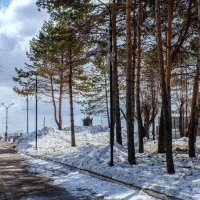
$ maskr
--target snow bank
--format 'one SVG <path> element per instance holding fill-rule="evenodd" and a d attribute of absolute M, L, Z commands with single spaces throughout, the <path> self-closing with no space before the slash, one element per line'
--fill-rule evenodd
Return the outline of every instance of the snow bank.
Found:
<path fill-rule="evenodd" d="M 77 171 L 67 168 L 63 168 L 63 165 L 53 163 L 53 162 L 46 161 L 39 159 L 34 158 L 27 156 L 24 157 L 32 164 L 28 168 L 28 172 L 40 174 L 53 180 L 53 184 L 65 189 L 72 194 L 80 199 L 86 199 L 88 196 L 88 199 L 105 199 L 109 200 L 113 199 L 142 200 L 140 199 L 151 200 L 156 200 L 156 198 L 152 197 L 145 193 L 141 190 L 132 189 L 121 184 L 109 182 L 102 180 L 80 173 Z"/>
<path fill-rule="evenodd" d="M 110 148 L 109 147 L 109 133 L 107 127 L 95 126 L 93 127 L 76 127 L 76 147 L 70 147 L 70 131 L 69 126 L 62 131 L 59 131 L 53 128 L 45 128 L 39 132 L 38 141 L 38 151 L 35 151 L 34 142 L 35 134 L 31 133 L 25 136 L 18 141 L 16 149 L 20 151 L 33 155 L 43 156 L 59 162 L 69 164 L 84 169 L 90 170 L 130 184 L 147 189 L 152 189 L 159 192 L 182 199 L 200 199 L 200 157 L 192 159 L 188 158 L 188 155 L 183 151 L 178 151 L 177 148 L 185 150 L 187 141 L 185 137 L 178 140 L 173 140 L 174 147 L 173 148 L 177 150 L 174 155 L 176 174 L 172 175 L 167 174 L 166 171 L 165 154 L 161 155 L 154 153 L 157 147 L 157 143 L 146 141 L 145 144 L 146 153 L 140 154 L 137 153 L 137 165 L 131 166 L 127 161 L 127 150 L 126 146 L 114 145 L 114 161 L 115 165 L 113 167 L 109 167 Z M 123 141 L 126 145 L 126 134 L 123 130 Z M 199 150 L 200 147 L 199 138 L 197 140 L 197 149 Z"/>

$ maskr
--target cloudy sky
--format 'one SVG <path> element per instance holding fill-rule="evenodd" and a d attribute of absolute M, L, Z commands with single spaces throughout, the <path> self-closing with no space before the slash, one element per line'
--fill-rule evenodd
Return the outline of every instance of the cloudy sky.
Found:
<path fill-rule="evenodd" d="M 25 62 L 27 61 L 25 53 L 28 49 L 29 45 L 29 41 L 33 36 L 37 35 L 45 19 L 49 19 L 46 11 L 38 12 L 36 5 L 35 7 L 36 0 L 0 0 L 0 66 L 1 64 L 0 73 L 0 104 L 3 102 L 8 105 L 10 103 L 14 103 L 16 104 L 9 109 L 9 120 L 8 132 L 12 132 L 22 130 L 26 130 L 26 110 L 26 98 L 19 96 L 13 92 L 12 87 L 14 86 L 14 82 L 12 81 L 12 77 L 15 76 L 15 67 L 23 67 Z M 54 126 L 54 123 L 52 110 L 52 106 L 39 102 L 39 128 L 43 127 L 43 120 L 45 116 L 47 126 Z M 30 129 L 34 131 L 35 121 L 34 98 L 31 99 L 30 106 Z M 5 116 L 6 114 L 5 109 L 2 105 L 0 108 L 0 133 L 5 132 Z M 66 101 L 65 105 L 64 116 L 63 115 L 65 125 L 69 124 L 68 107 L 68 103 Z M 77 105 L 75 109 L 76 119 L 76 124 L 80 123 L 83 117 L 80 113 Z"/>

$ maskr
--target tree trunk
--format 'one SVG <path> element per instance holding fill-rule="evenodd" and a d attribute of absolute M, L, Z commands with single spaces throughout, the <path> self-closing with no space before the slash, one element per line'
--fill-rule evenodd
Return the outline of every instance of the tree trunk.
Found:
<path fill-rule="evenodd" d="M 183 113 L 183 109 L 184 103 L 181 103 L 179 111 L 179 127 L 180 137 L 183 137 L 184 135 L 184 119 L 183 121 L 184 118 Z"/>
<path fill-rule="evenodd" d="M 137 41 L 137 31 L 136 14 L 136 0 L 134 0 L 133 13 L 133 36 L 132 53 L 132 67 L 131 71 L 132 77 L 131 76 L 132 81 L 131 96 L 132 109 L 132 113 L 133 117 L 132 116 L 133 131 L 134 133 L 135 126 L 134 124 L 135 120 L 135 116 L 134 118 L 135 114 L 135 77 L 136 61 L 136 57 Z"/>
<path fill-rule="evenodd" d="M 59 79 L 60 77 L 59 84 L 59 88 L 60 86 L 59 91 L 59 108 L 58 112 L 59 122 L 59 130 L 62 130 L 62 106 L 63 94 L 63 90 L 64 74 L 64 53 L 62 49 L 61 59 L 62 65 L 63 70 L 62 68 L 59 75 L 60 75 Z"/>
<path fill-rule="evenodd" d="M 149 129 L 150 121 L 149 117 L 151 116 L 147 115 L 145 116 L 144 125 L 144 134 L 147 139 L 149 139 Z"/>
<path fill-rule="evenodd" d="M 200 92 L 199 90 L 198 97 L 198 118 L 200 118 Z"/>
<path fill-rule="evenodd" d="M 73 96 L 72 81 L 73 72 L 72 67 L 72 52 L 70 48 L 69 57 L 69 87 L 70 103 L 70 114 L 71 130 L 71 145 L 73 148 L 76 144 L 75 141 L 75 137 L 74 122 L 74 117 L 73 102 Z"/>
<path fill-rule="evenodd" d="M 105 88 L 105 92 L 106 106 L 106 113 L 108 122 L 108 126 L 110 129 L 110 122 L 109 109 L 108 94 L 108 89 L 107 91 L 108 86 L 106 74 L 106 69 L 104 72 L 104 78 Z"/>
<path fill-rule="evenodd" d="M 141 0 L 138 0 L 138 9 L 137 32 L 137 69 L 136 86 L 136 97 L 137 113 L 138 129 L 139 147 L 139 153 L 143 153 L 144 151 L 143 143 L 143 139 L 144 129 L 142 120 L 140 104 L 140 77 L 141 59 L 141 21 L 142 15 Z"/>
<path fill-rule="evenodd" d="M 162 97 L 163 118 L 164 122 L 165 140 L 166 156 L 167 168 L 167 172 L 170 173 L 175 173 L 173 161 L 172 148 L 172 133 L 171 124 L 170 107 L 169 96 L 167 92 L 165 75 L 164 62 L 163 53 L 161 29 L 161 15 L 160 4 L 161 4 L 160 0 L 155 0 L 156 6 L 156 26 L 157 40 L 158 52 L 158 56 L 160 72 L 161 89 Z"/>
<path fill-rule="evenodd" d="M 169 98 L 170 97 L 172 96 L 170 95 L 169 95 L 171 91 L 170 89 L 171 75 L 172 57 L 171 59 L 172 49 L 171 43 L 172 39 L 172 26 L 173 14 L 174 0 L 168 0 L 168 23 L 167 32 L 166 53 L 166 85 Z M 170 98 L 169 101 L 171 101 Z"/>
<path fill-rule="evenodd" d="M 189 136 L 189 157 L 196 157 L 195 150 L 195 143 L 197 128 L 197 123 L 196 125 L 197 120 L 197 118 L 196 120 L 198 114 L 197 111 L 197 103 L 199 88 L 200 64 L 200 0 L 198 0 L 198 32 L 199 42 L 198 40 L 199 45 L 198 50 L 198 58 L 197 63 L 195 76 L 193 86 L 193 92 L 191 110 L 190 122 L 189 124 L 188 131 L 187 135 Z"/>
<path fill-rule="evenodd" d="M 199 58 L 200 56 L 198 54 L 198 63 L 196 69 L 195 77 L 194 79 L 193 90 L 192 103 L 191 108 L 191 112 L 190 121 L 188 129 L 188 134 L 187 134 L 189 137 L 189 157 L 196 157 L 195 152 L 195 142 L 197 127 L 197 119 L 196 121 L 197 115 L 197 101 L 199 86 L 199 78 L 200 58 Z"/>
<path fill-rule="evenodd" d="M 152 101 L 152 132 L 153 140 L 155 140 L 155 119 L 156 115 L 155 117 L 156 113 L 154 112 L 156 112 L 155 108 L 156 109 L 155 105 L 156 107 L 155 102 L 155 93 L 154 84 L 152 80 L 151 87 Z"/>
<path fill-rule="evenodd" d="M 198 113 L 197 112 L 197 103 L 199 88 L 199 80 L 200 72 L 199 74 L 200 68 L 200 48 L 199 46 L 198 56 L 198 62 L 197 64 L 195 76 L 193 86 L 193 94 L 192 99 L 191 112 L 190 121 L 188 129 L 189 142 L 189 157 L 196 157 L 195 152 L 195 142 L 197 131 L 197 121 L 198 123 L 197 117 Z M 198 16 L 199 26 L 200 24 L 200 5 L 199 3 L 198 5 Z M 199 44 L 200 46 L 200 27 L 199 29 Z M 200 1 L 198 2 L 200 3 Z"/>
<path fill-rule="evenodd" d="M 163 114 L 163 108 L 161 108 L 160 121 L 159 126 L 158 145 L 158 153 L 163 153 L 167 152 L 165 150 L 165 142 L 164 129 Z"/>
<path fill-rule="evenodd" d="M 197 116 L 196 125 L 197 123 L 196 129 L 196 133 L 197 133 L 199 126 L 198 127 L 200 116 L 200 91 L 198 91 L 198 99 L 197 112 Z"/>
<path fill-rule="evenodd" d="M 188 120 L 188 81 L 187 68 L 186 70 L 186 94 L 185 98 L 186 98 L 185 108 L 186 118 L 186 122 L 184 123 L 186 123 L 184 131 L 184 136 L 188 135 L 187 134 L 186 131 L 188 128 L 188 123 L 189 125 Z"/>
<path fill-rule="evenodd" d="M 132 88 L 132 78 L 131 74 L 132 66 L 132 50 L 131 31 L 131 0 L 126 0 L 126 54 L 127 58 L 126 77 L 126 116 L 127 130 L 128 150 L 128 160 L 130 164 L 136 164 L 135 155 L 134 141 L 133 122 L 132 124 L 133 120 L 132 106 L 131 100 L 132 100 L 131 96 Z"/>
<path fill-rule="evenodd" d="M 120 144 L 122 144 L 121 126 L 120 109 L 119 96 L 118 79 L 118 70 L 117 53 L 117 38 L 116 21 L 116 17 L 117 13 L 116 8 L 116 0 L 113 0 L 113 9 L 112 16 L 113 24 L 112 22 L 113 28 L 113 64 L 113 77 L 114 91 L 114 100 L 113 104 L 115 109 L 114 112 L 115 124 L 116 130 L 115 128 L 116 134 L 116 142 Z"/>
<path fill-rule="evenodd" d="M 59 116 L 59 130 L 62 130 L 62 104 L 63 90 L 63 72 L 64 71 L 60 72 L 60 78 L 59 82 L 60 80 L 59 86 L 60 84 L 59 99 L 59 114 L 58 112 Z"/>
<path fill-rule="evenodd" d="M 51 94 L 53 106 L 54 112 L 54 119 L 56 123 L 56 124 L 58 127 L 59 130 L 59 123 L 57 117 L 57 110 L 55 101 L 54 90 L 53 81 L 52 77 L 50 77 L 51 89 Z"/>
<path fill-rule="evenodd" d="M 152 133 L 153 139 L 155 142 L 155 118 L 153 118 L 152 127 Z"/>
<path fill-rule="evenodd" d="M 168 0 L 168 20 L 167 33 L 166 50 L 166 86 L 168 101 L 169 117 L 169 127 L 171 130 L 171 138 L 172 136 L 172 125 L 171 108 L 171 79 L 172 61 L 172 47 L 171 43 L 172 39 L 172 28 L 173 14 L 174 0 Z M 167 135 L 169 134 L 165 134 L 165 137 L 169 137 L 169 140 L 170 140 L 170 136 Z M 168 144 L 169 145 L 169 149 L 172 144 Z M 165 142 L 170 143 L 170 141 L 167 141 Z M 165 131 L 167 130 L 166 128 Z M 167 149 L 166 150 L 167 152 Z"/>

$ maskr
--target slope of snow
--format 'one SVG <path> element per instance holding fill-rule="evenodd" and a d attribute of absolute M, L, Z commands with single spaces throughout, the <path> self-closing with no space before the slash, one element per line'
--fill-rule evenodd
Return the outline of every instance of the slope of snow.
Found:
<path fill-rule="evenodd" d="M 176 152 L 174 155 L 176 174 L 170 175 L 166 173 L 166 168 L 165 155 L 157 154 L 155 153 L 157 146 L 157 144 L 153 142 L 146 142 L 145 148 L 148 152 L 141 154 L 137 154 L 137 165 L 130 165 L 127 160 L 127 150 L 126 146 L 114 145 L 114 161 L 115 165 L 111 168 L 109 165 L 110 150 L 109 145 L 109 134 L 108 129 L 100 126 L 96 126 L 92 127 L 76 127 L 76 147 L 70 147 L 70 131 L 69 127 L 62 131 L 59 131 L 53 128 L 45 128 L 39 132 L 38 145 L 38 150 L 35 152 L 35 138 L 34 133 L 25 136 L 18 141 L 17 146 L 17 150 L 33 155 L 39 155 L 59 162 L 69 164 L 84 169 L 90 170 L 110 177 L 139 187 L 152 189 L 159 192 L 182 199 L 200 199 L 200 157 L 191 159 L 183 152 L 187 151 L 187 139 L 185 138 L 173 141 L 173 147 Z M 200 139 L 198 136 L 197 141 L 197 152 L 199 152 L 200 144 Z M 123 141 L 126 145 L 126 134 L 123 130 Z"/>
<path fill-rule="evenodd" d="M 37 173 L 50 178 L 53 180 L 53 184 L 63 188 L 75 196 L 79 198 L 90 197 L 101 199 L 114 199 L 139 200 L 143 199 L 148 200 L 156 200 L 152 197 L 140 190 L 131 189 L 120 184 L 113 183 L 97 179 L 88 175 L 81 174 L 77 171 L 72 170 L 68 168 L 63 168 L 63 166 L 50 162 L 45 161 L 40 159 L 36 159 L 26 156 L 26 158 L 31 164 L 28 170 L 33 173 Z"/>

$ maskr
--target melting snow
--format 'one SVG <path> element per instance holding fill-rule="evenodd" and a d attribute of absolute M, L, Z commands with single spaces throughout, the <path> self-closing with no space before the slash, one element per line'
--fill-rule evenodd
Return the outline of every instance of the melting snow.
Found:
<path fill-rule="evenodd" d="M 188 148 L 187 146 L 188 142 L 188 138 L 182 138 L 177 140 L 173 140 L 174 158 L 176 173 L 172 175 L 166 174 L 166 169 L 165 154 L 156 154 L 157 144 L 156 142 L 145 141 L 145 153 L 141 154 L 137 153 L 137 165 L 130 166 L 127 160 L 126 135 L 125 129 L 123 132 L 123 142 L 126 146 L 114 145 L 114 161 L 115 165 L 113 167 L 109 167 L 109 158 L 110 154 L 109 149 L 109 134 L 108 127 L 94 126 L 92 127 L 75 127 L 77 146 L 72 148 L 70 145 L 70 129 L 66 127 L 63 131 L 59 131 L 53 128 L 44 128 L 39 132 L 38 143 L 38 151 L 35 151 L 35 132 L 25 136 L 18 141 L 16 149 L 27 154 L 45 157 L 55 161 L 72 165 L 84 169 L 90 170 L 97 173 L 106 175 L 115 179 L 121 181 L 141 187 L 145 189 L 151 189 L 172 196 L 182 199 L 200 199 L 200 158 L 199 154 L 200 146 L 200 137 L 197 138 L 196 146 L 198 154 L 197 158 L 189 159 L 187 154 Z M 58 179 L 57 183 L 61 184 L 62 180 Z"/>

